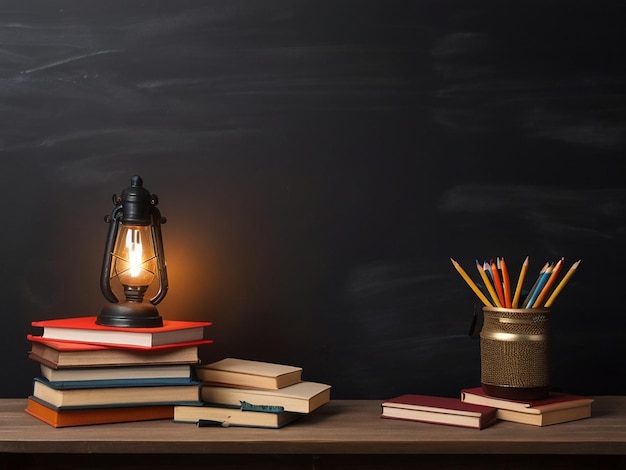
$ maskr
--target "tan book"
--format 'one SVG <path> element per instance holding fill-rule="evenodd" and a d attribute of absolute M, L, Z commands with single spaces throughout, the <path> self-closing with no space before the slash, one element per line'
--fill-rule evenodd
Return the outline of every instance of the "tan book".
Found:
<path fill-rule="evenodd" d="M 591 416 L 591 404 L 562 409 L 557 409 L 543 412 L 539 414 L 533 414 L 524 412 L 501 409 L 497 410 L 496 417 L 501 420 L 538 426 L 546 426 L 571 421 L 587 418 Z"/>
<path fill-rule="evenodd" d="M 303 414 L 288 412 L 281 412 L 277 413 L 257 411 L 244 411 L 240 408 L 209 406 L 179 406 L 174 406 L 174 421 L 181 423 L 193 423 L 201 427 L 214 426 L 221 427 L 237 426 L 271 428 L 280 428 L 300 417 Z"/>
<path fill-rule="evenodd" d="M 227 387 L 212 385 L 203 385 L 201 391 L 202 402 L 233 406 L 240 406 L 243 401 L 255 406 L 278 406 L 283 407 L 285 411 L 300 413 L 309 413 L 330 401 L 330 385 L 305 381 L 276 390 L 251 389 Z"/>
<path fill-rule="evenodd" d="M 480 387 L 465 389 L 461 391 L 461 399 L 463 402 L 487 406 L 491 406 L 499 409 L 503 409 L 531 414 L 541 414 L 550 411 L 577 407 L 589 405 L 593 402 L 592 398 L 567 393 L 553 392 L 545 399 L 530 401 L 513 400 L 490 396 Z"/>
<path fill-rule="evenodd" d="M 199 384 L 191 382 L 185 385 L 171 385 L 125 386 L 82 388 L 54 388 L 54 384 L 39 378 L 34 379 L 33 396 L 40 401 L 60 410 L 83 407 L 87 408 L 98 407 L 133 406 L 179 404 L 199 404 Z"/>
<path fill-rule="evenodd" d="M 198 379 L 205 383 L 225 384 L 238 387 L 247 387 L 265 389 L 277 389 L 292 385 L 301 381 L 302 368 L 288 365 L 233 358 L 226 358 L 210 364 L 195 367 Z"/>

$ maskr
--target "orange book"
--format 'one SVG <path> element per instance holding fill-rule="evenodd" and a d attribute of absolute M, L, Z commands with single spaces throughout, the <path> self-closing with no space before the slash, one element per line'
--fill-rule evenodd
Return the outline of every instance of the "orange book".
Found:
<path fill-rule="evenodd" d="M 172 419 L 174 415 L 174 405 L 169 405 L 103 408 L 89 408 L 69 410 L 57 410 L 46 405 L 38 401 L 32 397 L 28 397 L 27 405 L 25 412 L 56 428 L 64 427 L 137 421 L 142 421 L 164 419 Z"/>

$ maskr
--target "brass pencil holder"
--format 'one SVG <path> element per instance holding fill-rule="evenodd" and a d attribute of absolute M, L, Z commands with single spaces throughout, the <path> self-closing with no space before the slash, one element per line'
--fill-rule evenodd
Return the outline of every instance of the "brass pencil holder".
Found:
<path fill-rule="evenodd" d="M 550 349 L 549 332 L 549 318 L 550 310 L 545 308 L 511 308 L 483 307 L 484 319 L 480 335 L 481 381 L 483 390 L 491 396 L 515 400 L 536 400 L 546 398 L 549 392 L 550 371 L 549 356 Z"/>

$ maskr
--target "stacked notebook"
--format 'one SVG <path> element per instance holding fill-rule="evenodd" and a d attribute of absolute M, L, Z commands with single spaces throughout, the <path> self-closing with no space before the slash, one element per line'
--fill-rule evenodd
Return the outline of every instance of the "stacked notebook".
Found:
<path fill-rule="evenodd" d="M 31 345 L 29 358 L 39 363 L 41 375 L 34 378 L 33 392 L 28 401 L 26 412 L 55 427 L 173 418 L 175 404 L 200 404 L 200 384 L 195 378 L 192 367 L 199 363 L 198 346 L 213 342 L 204 338 L 204 329 L 211 324 L 207 322 L 165 321 L 161 328 L 120 328 L 97 325 L 93 316 L 32 322 L 33 327 L 43 328 L 42 335 L 27 335 Z"/>
<path fill-rule="evenodd" d="M 210 364 L 196 367 L 197 378 L 202 382 L 201 394 L 202 406 L 191 406 L 179 405 L 174 408 L 174 422 L 194 423 L 200 426 L 239 426 L 279 428 L 306 414 L 310 413 L 330 401 L 330 385 L 302 380 L 302 368 L 288 365 L 233 358 L 227 358 Z"/>

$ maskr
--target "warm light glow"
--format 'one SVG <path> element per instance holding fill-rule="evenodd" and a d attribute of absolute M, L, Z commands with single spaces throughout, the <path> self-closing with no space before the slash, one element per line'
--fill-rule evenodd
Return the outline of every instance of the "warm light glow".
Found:
<path fill-rule="evenodd" d="M 130 269 L 130 276 L 134 278 L 138 277 L 140 273 L 140 266 L 142 262 L 142 250 L 141 231 L 133 229 L 127 232 L 126 239 L 126 249 L 129 255 Z"/>
<path fill-rule="evenodd" d="M 118 277 L 120 282 L 124 285 L 131 286 L 147 286 L 151 284 L 157 270 L 155 249 L 152 239 L 150 226 L 126 226 L 122 225 L 118 234 L 115 248 L 113 253 L 114 261 L 112 267 L 111 277 Z"/>

